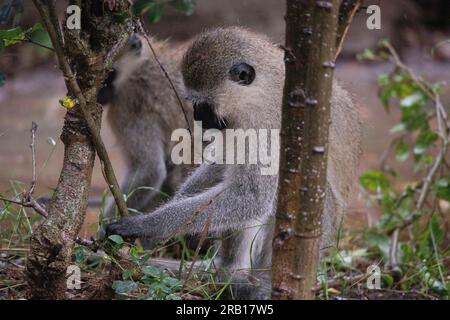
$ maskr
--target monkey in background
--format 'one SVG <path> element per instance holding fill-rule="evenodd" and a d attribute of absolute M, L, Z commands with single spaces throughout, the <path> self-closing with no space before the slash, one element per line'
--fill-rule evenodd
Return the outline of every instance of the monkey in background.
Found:
<path fill-rule="evenodd" d="M 164 198 L 164 194 L 172 194 L 187 175 L 190 166 L 181 166 L 172 164 L 170 155 L 173 143 L 170 139 L 173 130 L 188 127 L 185 117 L 174 92 L 160 67 L 155 59 L 145 38 L 137 34 L 133 34 L 130 38 L 124 52 L 115 64 L 113 69 L 98 95 L 98 102 L 102 104 L 109 104 L 107 120 L 116 136 L 124 154 L 126 165 L 126 173 L 120 184 L 123 193 L 133 193 L 127 200 L 128 207 L 140 212 L 150 210 L 159 204 Z M 182 50 L 169 47 L 165 42 L 156 41 L 152 38 L 152 45 L 159 59 L 176 87 L 180 90 L 181 82 L 181 73 L 178 66 L 182 57 Z M 115 203 L 113 199 L 109 197 L 105 211 L 105 222 L 110 223 L 114 217 Z M 192 119 L 192 108 L 185 107 L 188 119 Z M 103 237 L 103 230 L 99 234 Z"/>
<path fill-rule="evenodd" d="M 108 226 L 107 234 L 120 234 L 125 237 L 148 237 L 153 243 L 171 237 L 175 234 L 200 234 L 207 224 L 210 233 L 223 236 L 219 255 L 215 262 L 219 269 L 227 271 L 232 277 L 232 297 L 240 299 L 268 299 L 271 292 L 271 261 L 274 221 L 277 199 L 278 175 L 261 175 L 262 163 L 255 164 L 201 164 L 185 181 L 172 199 L 148 214 L 124 218 Z M 285 75 L 284 52 L 265 37 L 239 27 L 228 27 L 205 32 L 196 39 L 184 55 L 182 69 L 184 84 L 194 108 L 194 119 L 203 122 L 205 129 L 281 129 L 281 107 Z M 325 207 L 323 215 L 321 248 L 328 246 L 333 238 L 355 175 L 360 147 L 360 123 L 358 113 L 348 93 L 335 82 L 332 89 L 330 138 Z"/>

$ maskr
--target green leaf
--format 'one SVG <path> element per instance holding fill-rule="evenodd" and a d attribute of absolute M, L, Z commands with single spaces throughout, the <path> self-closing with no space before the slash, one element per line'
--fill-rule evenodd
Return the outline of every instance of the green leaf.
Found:
<path fill-rule="evenodd" d="M 394 279 L 391 275 L 386 273 L 382 273 L 381 276 L 382 279 L 385 285 L 385 287 L 390 288 L 392 287 L 394 283 Z"/>
<path fill-rule="evenodd" d="M 450 202 L 450 177 L 443 177 L 436 181 L 437 193 L 437 195 L 438 197 L 447 201 Z"/>
<path fill-rule="evenodd" d="M 76 246 L 74 250 L 74 253 L 75 261 L 77 264 L 78 265 L 85 263 L 88 256 L 88 252 L 86 248 L 82 246 Z"/>
<path fill-rule="evenodd" d="M 421 92 L 416 92 L 412 94 L 407 96 L 400 101 L 400 106 L 403 108 L 408 108 L 418 104 L 421 105 L 425 103 L 426 102 L 426 98 L 424 96 Z"/>
<path fill-rule="evenodd" d="M 137 284 L 136 282 L 127 280 L 128 281 L 119 281 L 119 280 L 113 282 L 112 287 L 115 292 L 119 294 L 122 293 L 129 293 L 133 291 L 137 288 Z"/>
<path fill-rule="evenodd" d="M 33 42 L 37 43 L 46 47 L 52 48 L 52 44 L 49 35 L 45 29 L 41 28 L 35 28 L 29 35 L 29 36 Z M 47 53 L 46 49 L 38 47 L 35 48 L 39 50 L 42 49 L 42 53 L 43 52 Z"/>
<path fill-rule="evenodd" d="M 21 27 L 16 27 L 16 28 L 5 30 L 0 30 L 0 39 L 4 44 L 5 47 L 7 47 L 15 44 L 25 39 L 25 34 Z"/>
<path fill-rule="evenodd" d="M 372 61 L 376 60 L 377 56 L 375 54 L 372 50 L 366 48 L 362 53 L 358 53 L 357 56 L 357 60 L 360 62 L 364 60 L 367 60 Z"/>
<path fill-rule="evenodd" d="M 45 31 L 45 29 L 41 23 L 40 22 L 35 24 L 34 24 L 32 28 L 31 27 L 31 32 L 41 31 Z"/>
<path fill-rule="evenodd" d="M 406 161 L 409 155 L 409 147 L 407 143 L 403 140 L 402 140 L 396 145 L 395 150 L 395 155 L 397 160 L 401 162 Z"/>
<path fill-rule="evenodd" d="M 365 189 L 371 191 L 377 191 L 381 190 L 384 191 L 390 189 L 390 183 L 388 179 L 383 172 L 371 170 L 367 171 L 362 175 L 359 177 L 360 185 Z"/>
<path fill-rule="evenodd" d="M 171 277 L 165 277 L 162 282 L 167 286 L 171 288 L 177 288 L 181 287 L 181 283 L 178 279 Z"/>
<path fill-rule="evenodd" d="M 154 266 L 145 266 L 142 268 L 142 272 L 146 275 L 153 277 L 155 277 L 155 278 L 159 276 L 161 272 L 160 269 Z"/>
<path fill-rule="evenodd" d="M 422 130 L 417 138 L 416 143 L 414 149 L 414 154 L 417 155 L 421 155 L 425 154 L 428 149 L 438 138 L 438 134 L 428 129 L 423 129 L 425 130 Z"/>
<path fill-rule="evenodd" d="M 115 243 L 119 245 L 122 245 L 124 242 L 123 238 L 119 235 L 112 235 L 108 237 L 108 239 Z"/>

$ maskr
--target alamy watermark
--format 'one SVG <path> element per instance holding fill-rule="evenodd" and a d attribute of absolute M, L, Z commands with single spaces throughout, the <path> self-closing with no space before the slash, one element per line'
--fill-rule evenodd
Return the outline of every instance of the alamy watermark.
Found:
<path fill-rule="evenodd" d="M 67 278 L 66 283 L 67 289 L 72 290 L 77 289 L 75 290 L 80 290 L 81 288 L 81 271 L 79 266 L 75 265 L 69 265 L 66 271 L 66 274 Z"/>
<path fill-rule="evenodd" d="M 381 288 L 381 270 L 379 266 L 377 265 L 370 265 L 367 269 L 366 274 L 368 275 L 366 283 L 367 289 L 372 290 L 380 290 Z"/>
<path fill-rule="evenodd" d="M 366 10 L 366 13 L 370 15 L 366 21 L 366 25 L 369 30 L 380 30 L 381 28 L 381 10 L 380 6 L 376 5 L 369 5 Z"/>
<path fill-rule="evenodd" d="M 227 129 L 222 131 L 215 129 L 209 129 L 203 132 L 201 122 L 195 121 L 192 138 L 190 132 L 186 129 L 180 129 L 174 130 L 171 136 L 171 141 L 179 142 L 172 148 L 171 158 L 173 163 L 177 165 L 184 164 L 200 164 L 204 163 L 227 164 L 237 164 L 258 165 L 262 175 L 278 175 L 279 163 L 280 129 Z M 203 148 L 204 142 L 210 143 Z"/>

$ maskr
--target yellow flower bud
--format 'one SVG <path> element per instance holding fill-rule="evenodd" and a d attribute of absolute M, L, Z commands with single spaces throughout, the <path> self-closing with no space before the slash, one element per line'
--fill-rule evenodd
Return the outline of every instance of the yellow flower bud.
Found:
<path fill-rule="evenodd" d="M 67 109 L 71 109 L 75 107 L 77 103 L 76 100 L 75 100 L 70 97 L 66 96 L 65 98 L 59 101 L 61 105 L 62 106 Z"/>

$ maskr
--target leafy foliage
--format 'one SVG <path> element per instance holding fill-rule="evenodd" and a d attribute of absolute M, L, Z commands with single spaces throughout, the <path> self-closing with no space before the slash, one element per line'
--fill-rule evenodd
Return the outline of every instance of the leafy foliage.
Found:
<path fill-rule="evenodd" d="M 127 298 L 127 294 L 137 294 L 133 298 L 149 300 L 177 300 L 182 299 L 176 293 L 181 287 L 181 282 L 176 278 L 171 276 L 154 266 L 146 264 L 151 255 L 144 251 L 142 247 L 132 245 L 129 249 L 129 256 L 131 263 L 131 267 L 122 270 L 122 280 L 114 281 L 112 287 L 119 296 L 123 298 Z M 125 244 L 124 240 L 118 235 L 113 235 L 108 238 L 109 245 L 116 252 L 122 249 Z"/>
<path fill-rule="evenodd" d="M 377 171 L 372 170 L 361 174 L 360 185 L 370 204 L 378 205 L 382 215 L 378 224 L 364 232 L 361 241 L 384 262 L 386 273 L 393 276 L 395 281 L 390 285 L 404 291 L 415 287 L 422 288 L 423 293 L 429 291 L 448 296 L 450 287 L 448 281 L 448 269 L 443 262 L 450 257 L 450 251 L 444 237 L 449 231 L 444 223 L 447 218 L 444 213 L 450 202 L 450 185 L 448 155 L 450 127 L 447 116 L 448 109 L 443 106 L 440 99 L 441 83 L 430 83 L 418 76 L 414 72 L 401 62 L 395 51 L 388 42 L 384 41 L 380 43 L 380 52 L 376 53 L 367 50 L 360 55 L 360 59 L 393 61 L 395 68 L 392 73 L 379 75 L 379 97 L 387 113 L 396 108 L 400 114 L 399 122 L 391 129 L 391 134 L 396 135 L 388 149 L 381 170 Z M 390 153 L 394 153 L 396 163 L 410 161 L 403 171 L 410 165 L 412 171 L 407 176 L 417 177 L 411 181 L 399 174 L 394 165 L 390 166 L 388 157 Z M 398 240 L 394 236 L 398 231 L 406 234 Z"/>
<path fill-rule="evenodd" d="M 0 40 L 4 48 L 14 45 L 18 43 L 32 39 L 35 34 L 44 31 L 44 29 L 41 23 L 36 23 L 34 26 L 24 31 L 20 26 L 10 29 L 4 30 L 0 30 Z"/>

